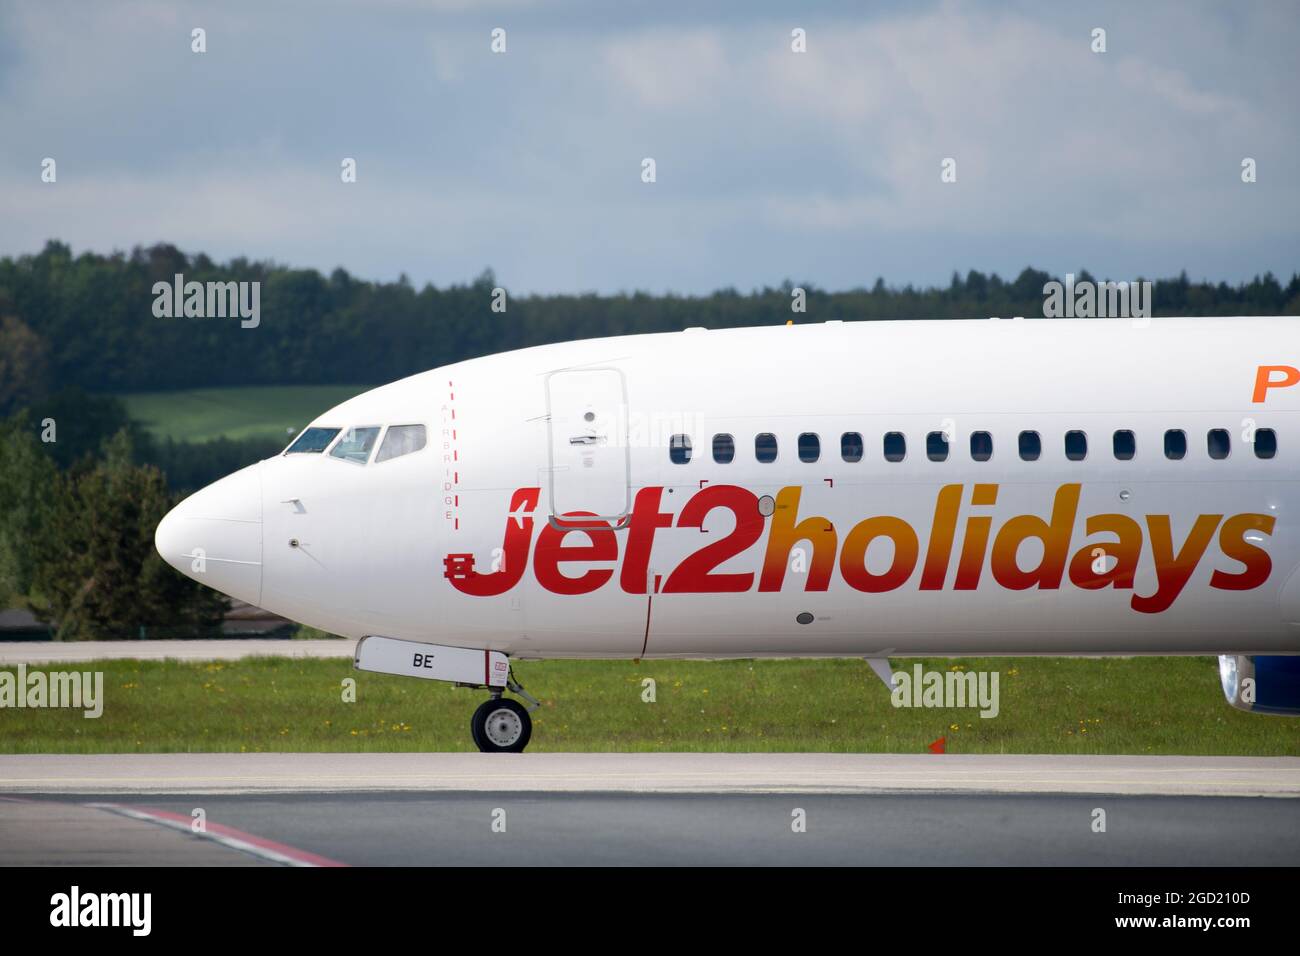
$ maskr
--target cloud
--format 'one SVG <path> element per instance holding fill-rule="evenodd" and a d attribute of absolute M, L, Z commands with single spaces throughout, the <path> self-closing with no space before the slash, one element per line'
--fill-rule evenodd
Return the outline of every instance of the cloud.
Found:
<path fill-rule="evenodd" d="M 1300 190 L 1289 166 L 1300 145 L 1300 121 L 1292 106 L 1300 25 L 1284 13 L 1254 6 L 1227 20 L 1209 4 L 1100 4 L 1085 10 L 975 4 L 897 4 L 868 15 L 852 4 L 796 13 L 764 2 L 703 12 L 576 3 L 558 7 L 508 3 L 488 7 L 392 0 L 382 3 L 63 6 L 57 3 L 0 11 L 0 255 L 33 251 L 49 236 L 100 250 L 162 240 L 221 256 L 244 254 L 382 278 L 461 280 L 490 264 L 514 289 L 699 290 L 803 279 L 832 287 L 868 283 L 881 273 L 894 282 L 943 282 L 953 269 L 1087 268 L 1122 275 L 1179 270 L 1230 280 L 1268 269 L 1290 273 L 1300 244 Z M 58 185 L 38 182 L 43 156 L 59 159 Z M 189 52 L 192 24 L 209 32 L 209 54 Z M 509 53 L 490 53 L 489 30 L 508 29 Z M 1240 183 L 1242 157 L 1258 159 L 1260 182 Z M 359 183 L 338 181 L 344 156 L 358 159 Z M 790 29 L 807 29 L 808 53 L 790 52 Z M 1090 30 L 1107 28 L 1109 53 L 1092 53 Z M 639 181 L 644 156 L 657 159 L 658 183 Z M 958 183 L 939 181 L 944 157 L 957 160 Z"/>

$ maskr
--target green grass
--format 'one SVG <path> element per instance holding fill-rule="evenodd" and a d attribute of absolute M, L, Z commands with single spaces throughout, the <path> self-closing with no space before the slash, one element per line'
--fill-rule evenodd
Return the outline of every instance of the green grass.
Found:
<path fill-rule="evenodd" d="M 169 437 L 179 441 L 202 442 L 221 437 L 240 439 L 271 436 L 285 442 L 310 421 L 331 407 L 369 388 L 357 385 L 336 386 L 259 386 L 197 389 L 180 391 L 121 395 L 130 417 L 141 422 L 155 437 Z"/>
<path fill-rule="evenodd" d="M 924 752 L 930 742 L 944 735 L 949 753 L 1188 754 L 1300 755 L 1300 720 L 1240 713 L 1222 701 L 1213 658 L 1147 658 L 1100 660 L 1029 658 L 923 662 L 928 669 L 999 670 L 1002 714 L 982 720 L 974 710 L 894 709 L 884 685 L 859 661 L 615 662 L 533 662 L 517 666 L 517 675 L 544 704 L 534 716 L 532 751 L 729 751 Z M 470 751 L 468 719 L 485 694 L 435 682 L 354 672 L 350 661 L 263 658 L 211 663 L 108 661 L 79 665 L 79 669 L 104 671 L 104 716 L 90 720 L 71 710 L 0 710 L 0 753 L 438 751 Z M 342 702 L 343 679 L 356 678 L 357 702 Z M 644 677 L 656 680 L 656 703 L 642 702 Z"/>

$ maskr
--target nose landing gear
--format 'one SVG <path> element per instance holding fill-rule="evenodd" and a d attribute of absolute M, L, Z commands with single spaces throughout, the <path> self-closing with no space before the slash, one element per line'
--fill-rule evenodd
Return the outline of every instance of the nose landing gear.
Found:
<path fill-rule="evenodd" d="M 481 752 L 489 753 L 522 752 L 531 737 L 531 719 L 526 709 L 514 700 L 498 697 L 484 702 L 475 710 L 470 723 L 472 739 Z"/>
<path fill-rule="evenodd" d="M 514 700 L 505 698 L 501 688 L 493 688 L 491 697 L 477 708 L 471 719 L 470 726 L 472 739 L 480 751 L 487 753 L 522 753 L 530 739 L 532 726 L 530 711 L 540 706 L 540 702 L 527 693 L 511 676 L 507 681 L 507 688 L 530 702 L 533 707 L 527 708 Z"/>

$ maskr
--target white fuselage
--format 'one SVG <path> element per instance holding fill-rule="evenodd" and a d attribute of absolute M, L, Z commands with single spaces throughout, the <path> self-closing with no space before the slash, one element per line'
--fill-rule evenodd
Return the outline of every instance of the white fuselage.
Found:
<path fill-rule="evenodd" d="M 304 623 L 347 636 L 380 635 L 538 658 L 975 655 L 982 654 L 1300 653 L 1300 536 L 1290 515 L 1300 510 L 1300 388 L 1281 384 L 1300 358 L 1300 319 L 1208 319 L 859 322 L 615 337 L 538 347 L 457 363 L 369 391 L 321 415 L 312 426 L 342 430 L 424 425 L 427 442 L 418 451 L 364 464 L 323 452 L 281 454 L 212 485 L 179 505 L 158 529 L 158 550 L 178 568 L 224 592 Z M 1185 435 L 1185 455 L 1166 456 L 1167 431 Z M 1227 457 L 1211 457 L 1211 430 L 1226 431 Z M 1022 458 L 1022 432 L 1038 435 L 1038 457 Z M 947 459 L 931 460 L 940 443 L 930 433 L 947 436 Z"/>

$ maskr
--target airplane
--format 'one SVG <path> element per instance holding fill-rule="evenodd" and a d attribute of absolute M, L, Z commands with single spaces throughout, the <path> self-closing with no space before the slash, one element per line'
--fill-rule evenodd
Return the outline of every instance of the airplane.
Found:
<path fill-rule="evenodd" d="M 482 752 L 521 752 L 530 740 L 536 700 L 514 679 L 512 662 L 545 659 L 850 657 L 866 659 L 888 685 L 890 657 L 1048 655 L 1220 655 L 1221 688 L 1232 706 L 1267 714 L 1300 715 L 1300 526 L 1287 516 L 1300 507 L 1300 319 L 1232 318 L 839 321 L 621 336 L 544 345 L 449 364 L 360 394 L 317 417 L 280 454 L 223 478 L 179 503 L 157 526 L 156 549 L 171 566 L 223 593 L 324 631 L 357 639 L 356 669 L 446 681 L 488 691 L 471 720 L 471 738 Z"/>

